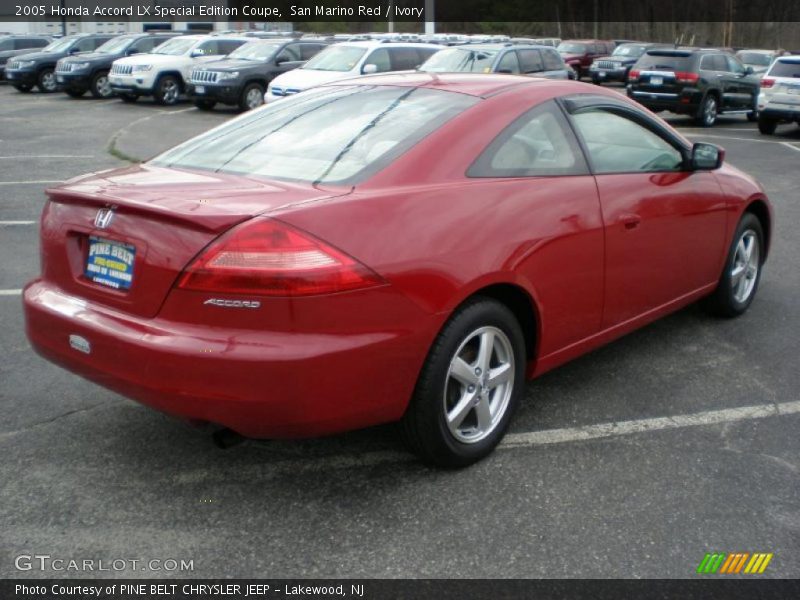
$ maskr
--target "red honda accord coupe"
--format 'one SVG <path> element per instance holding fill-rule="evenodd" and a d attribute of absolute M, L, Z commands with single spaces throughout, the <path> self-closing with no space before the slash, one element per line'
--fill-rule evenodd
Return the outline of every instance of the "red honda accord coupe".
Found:
<path fill-rule="evenodd" d="M 585 84 L 499 75 L 400 74 L 371 77 L 325 85 L 236 118 L 141 165 L 79 177 L 51 190 L 41 223 L 42 274 L 23 291 L 28 338 L 39 353 L 75 373 L 166 413 L 227 428 L 244 436 L 266 438 L 318 436 L 397 420 L 411 448 L 433 464 L 462 467 L 487 455 L 501 439 L 524 393 L 525 381 L 701 298 L 716 313 L 730 317 L 744 313 L 754 298 L 771 237 L 771 208 L 762 188 L 751 178 L 723 162 L 723 150 L 708 144 L 690 144 L 664 122 L 617 93 Z"/>

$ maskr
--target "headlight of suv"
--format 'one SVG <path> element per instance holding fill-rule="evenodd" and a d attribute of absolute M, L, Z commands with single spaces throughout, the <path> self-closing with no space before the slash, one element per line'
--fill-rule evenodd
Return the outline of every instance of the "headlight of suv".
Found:
<path fill-rule="evenodd" d="M 17 61 L 17 68 L 22 69 L 33 67 L 36 63 L 37 62 L 33 60 L 30 60 L 26 61 Z"/>
<path fill-rule="evenodd" d="M 238 78 L 240 74 L 237 70 L 232 72 L 219 72 L 218 79 L 220 81 L 225 80 L 229 80 Z"/>
<path fill-rule="evenodd" d="M 87 69 L 91 66 L 89 62 L 83 62 L 81 63 L 72 63 L 72 70 L 74 71 L 78 71 Z"/>
<path fill-rule="evenodd" d="M 151 65 L 134 65 L 132 69 L 133 72 L 140 72 L 149 71 L 154 67 Z"/>

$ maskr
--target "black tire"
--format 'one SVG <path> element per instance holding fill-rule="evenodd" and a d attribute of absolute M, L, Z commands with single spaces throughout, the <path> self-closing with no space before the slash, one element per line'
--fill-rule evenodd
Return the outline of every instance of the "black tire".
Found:
<path fill-rule="evenodd" d="M 18 91 L 22 93 L 29 93 L 32 91 L 33 87 L 32 85 L 26 84 L 14 84 L 13 87 Z"/>
<path fill-rule="evenodd" d="M 408 407 L 400 423 L 401 435 L 410 449 L 426 462 L 443 467 L 454 468 L 467 466 L 487 456 L 504 436 L 512 416 L 524 393 L 526 359 L 525 344 L 519 323 L 511 311 L 504 305 L 492 299 L 477 297 L 464 305 L 453 314 L 435 340 L 427 356 Z M 468 349 L 464 345 L 482 326 L 503 332 L 504 343 L 513 357 L 511 388 L 504 411 L 492 418 L 492 424 L 484 436 L 468 442 L 461 441 L 451 432 L 446 422 L 447 400 L 450 386 L 449 371 L 459 349 Z M 469 408 L 463 413 L 477 420 L 477 408 Z M 485 373 L 477 388 L 483 389 L 487 382 Z M 466 390 L 477 394 L 473 385 L 472 390 L 462 389 L 460 398 L 466 398 Z M 480 370 L 476 370 L 477 376 L 481 375 Z M 479 396 L 474 396 L 479 403 Z"/>
<path fill-rule="evenodd" d="M 80 98 L 84 96 L 85 92 L 85 89 L 84 91 L 73 89 L 66 89 L 65 92 L 67 95 L 73 98 Z"/>
<path fill-rule="evenodd" d="M 215 107 L 216 103 L 215 101 L 205 100 L 195 100 L 194 105 L 200 110 L 207 111 L 211 111 Z"/>
<path fill-rule="evenodd" d="M 57 89 L 57 83 L 56 85 L 54 70 L 51 68 L 44 68 L 38 73 L 37 82 L 37 87 L 41 93 L 54 93 Z"/>
<path fill-rule="evenodd" d="M 108 84 L 108 71 L 100 71 L 93 76 L 91 82 L 90 91 L 93 97 L 99 99 L 104 99 L 111 98 L 114 94 L 109 85 Z M 106 85 L 102 85 L 104 81 Z"/>
<path fill-rule="evenodd" d="M 245 86 L 240 96 L 239 103 L 239 108 L 245 111 L 254 109 L 263 104 L 263 99 L 265 90 L 264 86 L 256 82 L 254 82 Z M 257 106 L 252 106 L 250 103 L 249 96 L 255 94 L 257 91 L 261 100 Z"/>
<path fill-rule="evenodd" d="M 775 132 L 778 124 L 777 120 L 768 118 L 761 115 L 758 118 L 758 128 L 760 133 L 766 135 L 773 135 Z"/>
<path fill-rule="evenodd" d="M 709 93 L 703 99 L 699 107 L 698 112 L 695 118 L 697 124 L 703 127 L 711 127 L 715 124 L 719 109 L 718 99 L 717 99 L 716 95 Z"/>
<path fill-rule="evenodd" d="M 134 103 L 138 101 L 139 96 L 132 94 L 121 93 L 119 96 L 122 101 L 126 103 Z"/>
<path fill-rule="evenodd" d="M 747 310 L 756 295 L 760 281 L 765 254 L 764 235 L 760 221 L 753 213 L 745 212 L 736 229 L 717 288 L 704 302 L 704 307 L 711 313 L 717 316 L 729 318 L 740 316 Z M 734 288 L 733 272 L 738 263 L 737 248 L 745 236 L 754 233 L 754 240 L 757 244 L 757 271 L 752 277 L 746 278 L 752 281 L 752 288 L 745 299 L 737 299 Z"/>
<path fill-rule="evenodd" d="M 178 103 L 182 89 L 180 81 L 175 77 L 171 75 L 165 75 L 160 77 L 156 83 L 154 91 L 154 99 L 157 104 L 161 105 L 172 106 Z"/>

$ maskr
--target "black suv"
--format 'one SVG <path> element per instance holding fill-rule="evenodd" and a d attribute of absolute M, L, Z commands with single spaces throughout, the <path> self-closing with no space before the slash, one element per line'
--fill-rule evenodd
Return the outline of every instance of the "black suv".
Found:
<path fill-rule="evenodd" d="M 204 110 L 210 110 L 218 103 L 238 106 L 243 110 L 250 110 L 263 104 L 265 92 L 270 81 L 275 77 L 287 71 L 298 67 L 327 46 L 327 42 L 290 39 L 254 41 L 241 46 L 222 60 L 201 64 L 192 70 L 187 87 L 187 94 L 197 107 Z"/>
<path fill-rule="evenodd" d="M 598 84 L 609 81 L 627 82 L 629 72 L 633 66 L 647 50 L 661 47 L 666 48 L 664 44 L 637 42 L 630 42 L 619 44 L 609 56 L 595 58 L 589 69 L 589 74 L 593 83 Z"/>
<path fill-rule="evenodd" d="M 733 56 L 723 51 L 712 49 L 677 48 L 648 50 L 637 62 L 629 73 L 628 96 L 655 112 L 664 110 L 694 116 L 699 126 L 710 127 L 715 123 L 718 113 L 744 113 L 752 121 L 757 120 L 757 103 L 760 79 Z"/>
<path fill-rule="evenodd" d="M 96 98 L 108 98 L 114 95 L 108 80 L 108 74 L 114 61 L 122 57 L 150 52 L 164 42 L 180 34 L 170 33 L 151 33 L 123 35 L 110 39 L 94 52 L 77 56 L 69 56 L 58 61 L 55 71 L 58 89 L 75 98 L 81 97 L 88 91 Z"/>
<path fill-rule="evenodd" d="M 54 72 L 56 64 L 60 59 L 70 55 L 93 51 L 113 37 L 113 35 L 89 34 L 78 34 L 63 37 L 56 40 L 39 52 L 23 54 L 9 60 L 6 66 L 6 77 L 17 90 L 23 92 L 30 92 L 35 85 L 43 92 L 53 92 L 57 90 L 56 76 Z"/>
<path fill-rule="evenodd" d="M 5 68 L 7 61 L 15 56 L 22 54 L 29 53 L 37 49 L 44 48 L 52 42 L 52 38 L 45 35 L 0 35 L 0 80 L 4 79 Z"/>

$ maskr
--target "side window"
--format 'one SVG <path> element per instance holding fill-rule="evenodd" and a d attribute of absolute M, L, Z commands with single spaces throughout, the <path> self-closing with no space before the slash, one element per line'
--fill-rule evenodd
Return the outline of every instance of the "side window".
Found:
<path fill-rule="evenodd" d="M 377 68 L 377 72 L 387 72 L 391 70 L 391 66 L 390 57 L 387 48 L 380 48 L 373 51 L 366 59 L 363 64 L 365 65 L 370 64 L 374 64 Z"/>
<path fill-rule="evenodd" d="M 587 49 L 590 54 L 598 54 L 599 50 L 599 46 L 596 44 L 590 44 L 592 45 L 588 45 Z"/>
<path fill-rule="evenodd" d="M 50 44 L 50 40 L 42 38 L 38 38 L 31 40 L 27 41 L 24 48 L 32 47 L 33 48 L 43 48 Z M 16 48 L 20 49 L 21 47 Z"/>
<path fill-rule="evenodd" d="M 419 66 L 419 58 L 418 54 L 414 48 L 392 48 L 389 50 L 393 71 L 412 70 Z"/>
<path fill-rule="evenodd" d="M 96 40 L 92 38 L 85 38 L 78 41 L 72 46 L 71 51 L 72 53 L 81 52 L 88 52 L 93 50 L 97 47 L 95 43 Z"/>
<path fill-rule="evenodd" d="M 562 113 L 552 100 L 536 107 L 520 117 L 500 134 L 482 153 L 469 169 L 467 173 L 468 177 L 526 177 L 588 174 L 588 170 L 578 145 Z"/>
<path fill-rule="evenodd" d="M 142 38 L 134 42 L 129 49 L 129 53 L 149 53 L 154 49 L 156 45 L 156 41 L 160 42 L 162 40 L 151 37 Z"/>
<path fill-rule="evenodd" d="M 98 48 L 98 47 L 102 45 L 111 38 L 105 37 L 107 38 L 92 38 L 91 41 L 91 46 L 90 50 L 94 50 Z"/>
<path fill-rule="evenodd" d="M 560 56 L 556 51 L 550 50 L 545 50 L 541 52 L 543 58 L 543 62 L 544 70 L 549 71 L 560 70 L 565 68 Z"/>
<path fill-rule="evenodd" d="M 14 49 L 14 40 L 12 39 L 7 39 L 5 40 L 0 40 L 0 51 L 6 51 Z"/>
<path fill-rule="evenodd" d="M 573 121 L 586 146 L 595 173 L 627 173 L 669 171 L 679 170 L 683 163 L 682 153 L 666 140 L 646 127 L 628 117 L 608 110 L 597 108 L 589 108 L 573 115 Z"/>
<path fill-rule="evenodd" d="M 316 44 L 300 44 L 300 60 L 304 61 L 308 60 L 318 53 L 318 52 L 324 47 Z"/>
<path fill-rule="evenodd" d="M 729 71 L 728 62 L 725 55 L 714 55 L 713 59 L 714 71 L 725 72 Z"/>
<path fill-rule="evenodd" d="M 734 73 L 743 75 L 745 72 L 745 68 L 736 58 L 731 56 L 727 56 L 728 70 Z"/>
<path fill-rule="evenodd" d="M 514 74 L 518 74 L 521 72 L 520 67 L 520 63 L 517 56 L 517 53 L 513 51 L 507 51 L 501 58 L 497 66 L 497 72 L 509 73 Z"/>
<path fill-rule="evenodd" d="M 530 50 L 521 50 L 517 51 L 520 61 L 520 69 L 523 74 L 528 74 L 540 72 L 545 69 L 544 68 L 540 52 L 537 50 L 528 49 Z"/>
<path fill-rule="evenodd" d="M 219 42 L 216 40 L 211 40 L 202 43 L 194 49 L 193 54 L 199 56 L 211 56 L 220 54 L 219 49 Z"/>
<path fill-rule="evenodd" d="M 223 55 L 228 55 L 246 42 L 239 40 L 223 40 L 219 42 L 219 50 L 218 54 Z"/>

